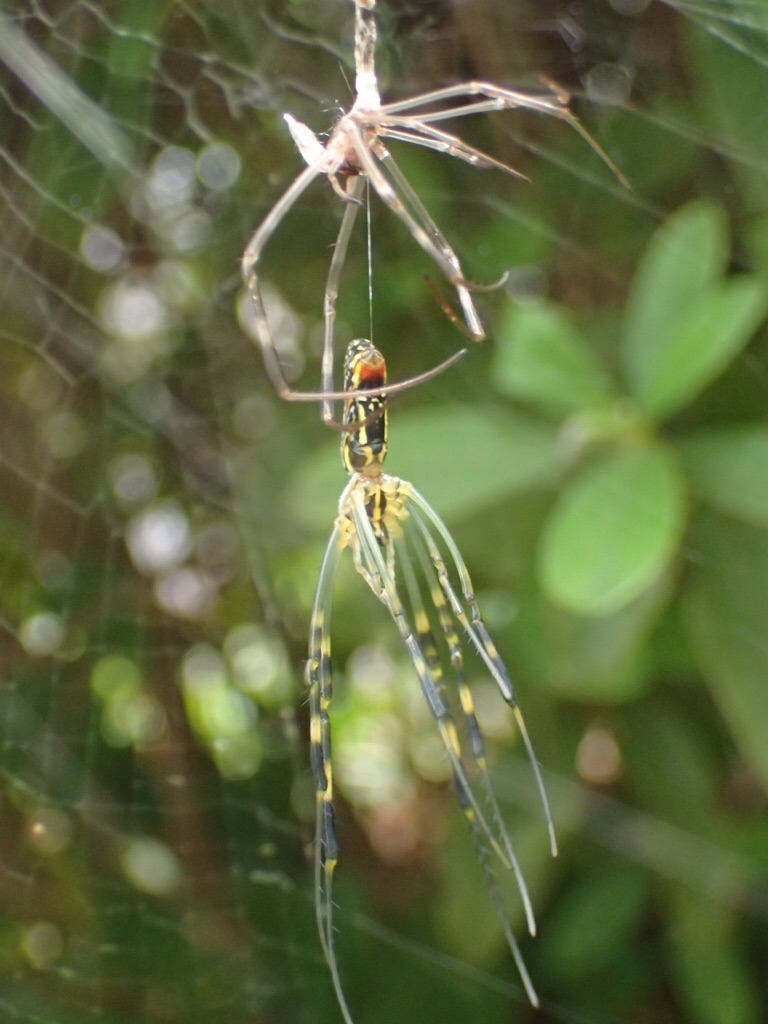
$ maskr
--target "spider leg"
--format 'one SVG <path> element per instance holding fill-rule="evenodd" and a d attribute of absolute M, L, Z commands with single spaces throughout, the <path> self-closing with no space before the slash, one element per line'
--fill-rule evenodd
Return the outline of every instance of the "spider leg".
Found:
<path fill-rule="evenodd" d="M 497 802 L 488 771 L 484 740 L 478 723 L 471 691 L 466 677 L 462 648 L 452 615 L 436 576 L 433 564 L 428 556 L 418 531 L 412 531 L 411 539 L 427 583 L 430 597 L 449 655 L 452 670 L 458 691 L 471 753 L 480 775 L 486 803 L 490 810 L 497 837 L 504 849 L 515 876 L 523 904 L 529 932 L 533 937 L 536 933 L 535 919 L 528 889 Z M 421 594 L 406 552 L 406 557 L 401 560 L 414 611 L 414 621 L 421 637 L 420 623 L 431 637 L 429 620 L 421 599 Z M 432 670 L 439 678 L 442 674 L 438 658 Z M 490 868 L 487 862 L 482 864 L 487 875 Z M 482 836 L 473 835 L 477 845 Z"/>
<path fill-rule="evenodd" d="M 398 560 L 402 568 L 410 603 L 413 613 L 413 619 L 418 641 L 422 649 L 430 672 L 438 685 L 442 690 L 444 676 L 435 638 L 429 618 L 422 598 L 421 589 L 411 562 L 408 549 L 404 547 Z M 395 543 L 402 543 L 399 538 Z"/>
<path fill-rule="evenodd" d="M 475 796 L 462 760 L 460 742 L 450 709 L 431 674 L 427 660 L 411 625 L 397 589 L 394 572 L 394 559 L 388 555 L 392 549 L 390 543 L 386 562 L 383 556 L 366 511 L 362 490 L 358 487 L 350 492 L 351 509 L 356 537 L 365 571 L 361 573 L 377 597 L 387 608 L 393 618 L 410 657 L 432 716 L 436 723 L 449 759 L 460 804 L 468 820 L 476 823 L 506 867 L 511 867 L 505 851 L 490 828 Z"/>
<path fill-rule="evenodd" d="M 424 223 L 437 244 L 453 259 L 458 267 L 458 259 L 443 233 L 438 227 L 389 151 L 379 142 L 379 160 L 386 163 L 397 185 Z M 487 292 L 496 291 L 504 285 L 509 275 L 505 272 L 497 281 L 485 284 L 470 281 L 462 275 L 459 280 L 455 280 L 453 276 L 448 275 L 461 296 L 461 286 L 468 292 Z"/>
<path fill-rule="evenodd" d="M 402 484 L 416 508 L 411 512 L 425 542 L 439 582 L 453 613 L 461 624 L 477 652 L 485 663 L 506 702 L 513 711 L 535 778 L 545 816 L 552 855 L 557 856 L 557 846 L 552 815 L 538 762 L 509 675 L 480 614 L 468 570 L 456 543 L 441 518 L 417 490 L 410 485 Z M 458 596 L 452 585 L 443 557 L 428 527 L 428 522 L 438 532 L 450 554 L 460 580 L 463 602 Z"/>
<path fill-rule="evenodd" d="M 331 758 L 331 733 L 329 710 L 332 694 L 331 635 L 331 618 L 333 587 L 339 559 L 344 546 L 344 531 L 337 520 L 325 551 L 316 589 L 310 625 L 309 654 L 305 672 L 305 679 L 309 694 L 311 759 L 316 792 L 315 851 L 314 860 L 316 921 L 321 944 L 330 971 L 335 992 L 346 1024 L 354 1024 L 343 992 L 335 951 L 333 921 L 333 874 L 338 858 L 338 850 L 333 803 L 333 784 Z"/>
<path fill-rule="evenodd" d="M 464 348 L 459 350 L 437 365 L 413 377 L 394 382 L 389 382 L 378 387 L 360 390 L 339 390 L 311 392 L 293 391 L 279 395 L 283 399 L 291 401 L 334 401 L 394 394 L 402 392 L 434 378 L 448 369 L 460 360 L 468 350 Z M 377 412 L 373 417 L 362 422 L 349 426 L 328 420 L 328 425 L 344 431 L 353 430 L 378 418 L 381 412 Z"/>
<path fill-rule="evenodd" d="M 401 113 L 390 114 L 390 105 L 385 104 L 383 108 L 385 122 L 395 123 L 399 121 L 406 124 L 412 117 L 425 124 L 478 114 L 498 112 L 505 109 L 505 104 L 497 98 L 470 102 L 454 107 L 443 107 L 432 111 L 420 112 L 415 114 Z M 423 97 L 417 97 L 419 101 Z"/>
<path fill-rule="evenodd" d="M 279 396 L 285 399 L 295 397 L 286 378 L 280 362 L 265 310 L 257 272 L 257 268 L 264 247 L 286 215 L 310 185 L 322 172 L 322 164 L 325 157 L 323 152 L 313 163 L 305 167 L 273 207 L 252 236 L 242 256 L 241 267 L 244 282 L 253 304 L 256 330 L 267 372 Z"/>
<path fill-rule="evenodd" d="M 500 813 L 487 770 L 483 740 L 474 710 L 471 694 L 465 680 L 460 642 L 453 626 L 451 616 L 430 564 L 430 591 L 450 653 L 450 659 L 456 678 L 473 756 L 481 774 L 487 800 L 492 809 L 493 818 L 516 877 L 530 934 L 535 936 L 535 921 L 527 887 Z M 500 922 L 526 993 L 532 1005 L 539 1008 L 539 1000 L 516 939 L 488 857 L 485 837 L 476 820 L 470 817 L 470 831 L 482 870 L 487 891 Z M 419 639 L 431 670 L 437 680 L 441 679 L 442 672 L 434 639 L 407 551 L 401 561 L 414 612 L 414 619 Z M 460 800 L 462 790 L 457 790 Z"/>
<path fill-rule="evenodd" d="M 448 607 L 436 579 L 433 567 L 421 544 L 419 557 L 426 571 L 431 594 L 450 653 L 450 659 L 457 681 L 472 753 L 482 777 L 486 791 L 486 798 L 492 810 L 497 832 L 516 876 L 530 933 L 535 935 L 535 925 L 527 887 L 502 820 L 486 768 L 484 746 L 469 690 L 464 677 L 461 647 Z M 539 1000 L 512 929 L 487 853 L 487 836 L 475 815 L 470 813 L 465 797 L 467 791 L 454 776 L 459 800 L 470 822 L 470 830 L 478 855 L 489 896 L 499 919 L 526 993 L 532 1005 L 538 1008 Z M 418 643 L 424 654 L 424 658 L 437 690 L 442 691 L 443 674 L 432 629 L 404 540 L 402 540 L 403 550 L 400 560 L 413 612 Z M 380 569 L 370 574 L 364 567 L 359 569 L 374 590 L 381 585 Z M 387 563 L 393 547 L 391 542 L 387 554 Z"/>
<path fill-rule="evenodd" d="M 500 109 L 527 109 L 552 116 L 566 123 L 579 134 L 608 167 L 624 187 L 630 189 L 629 183 L 611 158 L 564 103 L 556 97 L 524 93 L 504 88 L 487 82 L 471 81 L 435 90 L 403 101 L 385 104 L 381 109 L 383 115 L 403 113 L 421 105 L 439 103 L 463 96 L 469 97 L 482 96 L 488 101 L 497 101 Z M 423 120 L 425 116 L 431 121 L 439 121 L 456 114 L 448 111 L 435 111 L 419 117 Z"/>
<path fill-rule="evenodd" d="M 385 147 L 379 143 L 377 155 L 382 162 L 386 161 L 401 190 L 405 185 L 407 202 L 411 204 L 413 211 L 406 204 L 381 169 L 357 125 L 350 125 L 350 131 L 360 163 L 380 198 L 405 225 L 415 240 L 440 268 L 456 288 L 471 336 L 480 342 L 486 335 L 470 294 L 471 283 L 466 280 L 457 256 L 395 164 Z"/>
<path fill-rule="evenodd" d="M 358 175 L 353 178 L 349 194 L 350 202 L 346 204 L 327 278 L 324 297 L 324 341 L 321 368 L 322 391 L 327 395 L 333 391 L 334 333 L 336 310 L 341 274 L 345 263 L 349 242 L 359 208 L 359 198 L 363 191 L 364 179 Z M 326 424 L 336 425 L 334 418 L 333 401 L 325 396 L 322 406 L 322 419 Z"/>
<path fill-rule="evenodd" d="M 328 425 L 340 428 L 340 424 L 334 422 L 330 402 L 368 395 L 397 393 L 418 385 L 440 374 L 460 359 L 467 350 L 461 349 L 435 367 L 411 378 L 391 383 L 380 389 L 355 392 L 332 389 L 333 331 L 339 282 L 354 221 L 358 207 L 357 202 L 352 202 L 345 208 L 326 284 L 325 314 L 326 320 L 322 370 L 323 387 L 321 392 L 292 390 L 282 368 L 263 302 L 257 270 L 263 249 L 283 219 L 313 181 L 323 172 L 322 167 L 325 156 L 324 151 L 316 161 L 304 169 L 274 206 L 250 239 L 241 261 L 242 275 L 253 305 L 256 330 L 268 376 L 281 399 L 291 401 L 319 401 L 323 403 L 323 419 Z M 353 186 L 352 198 L 357 201 L 357 195 Z"/>
<path fill-rule="evenodd" d="M 348 192 L 340 180 L 338 172 L 329 172 L 328 177 L 331 185 L 339 198 L 347 204 L 360 206 L 360 199 L 353 198 L 352 194 Z M 354 177 L 358 178 L 359 174 Z"/>
<path fill-rule="evenodd" d="M 456 135 L 435 128 L 425 122 L 410 118 L 405 120 L 396 119 L 390 128 L 386 123 L 380 128 L 379 135 L 418 145 L 457 157 L 475 167 L 486 169 L 496 168 L 503 171 L 518 179 L 529 181 L 526 175 L 507 164 L 497 160 L 480 150 L 467 144 Z"/>
<path fill-rule="evenodd" d="M 420 106 L 443 103 L 454 98 L 484 96 L 484 100 L 476 100 L 460 107 L 448 109 L 444 108 L 418 115 L 419 119 L 441 120 L 456 116 L 461 116 L 464 111 L 468 114 L 515 108 L 526 109 L 559 116 L 555 111 L 562 111 L 565 107 L 565 101 L 550 93 L 527 93 L 503 88 L 491 83 L 476 81 L 468 81 L 438 88 L 406 99 L 383 104 L 381 108 L 382 113 L 387 115 L 404 113 Z"/>
<path fill-rule="evenodd" d="M 514 935 L 495 877 L 493 868 L 488 859 L 486 848 L 478 831 L 476 824 L 472 822 L 472 833 L 479 861 L 483 870 L 487 892 L 501 925 L 526 993 L 532 1005 L 537 1009 L 540 1005 L 538 995 L 534 987 L 517 941 Z"/>
<path fill-rule="evenodd" d="M 425 273 L 424 280 L 434 299 L 445 315 L 454 325 L 460 331 L 472 340 L 475 340 L 469 329 L 452 307 L 448 301 L 444 298 L 430 278 Z"/>

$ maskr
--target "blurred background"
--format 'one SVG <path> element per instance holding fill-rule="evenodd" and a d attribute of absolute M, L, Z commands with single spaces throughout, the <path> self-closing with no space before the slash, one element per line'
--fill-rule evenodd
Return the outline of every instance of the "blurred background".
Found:
<path fill-rule="evenodd" d="M 385 99 L 476 78 L 539 92 L 551 81 L 572 94 L 572 109 L 629 180 L 628 190 L 571 127 L 551 117 L 516 111 L 458 121 L 462 137 L 523 172 L 529 182 L 394 142 L 393 153 L 474 280 L 508 282 L 476 299 L 489 336 L 448 373 L 391 401 L 389 470 L 412 481 L 448 522 L 470 567 L 483 613 L 514 678 L 553 805 L 561 856 L 551 860 L 533 781 L 506 708 L 478 662 L 469 664 L 500 801 L 532 892 L 540 934 L 528 940 L 512 882 L 500 879 L 543 1009 L 527 1006 L 415 679 L 393 624 L 345 557 L 335 589 L 333 727 L 341 853 L 335 888 L 340 969 L 356 1021 L 750 1024 L 768 1018 L 768 335 L 768 9 L 758 0 L 379 0 L 378 69 Z M 344 479 L 337 433 L 322 426 L 317 406 L 280 403 L 265 376 L 240 278 L 239 258 L 252 232 L 303 166 L 280 115 L 286 110 L 322 133 L 351 102 L 353 5 L 347 0 L 30 0 L 4 3 L 0 19 L 0 286 L 2 354 L 0 558 L 0 1019 L 21 1024 L 336 1022 L 341 1020 L 316 934 L 311 865 L 313 810 L 303 673 L 314 585 Z M 369 311 L 365 218 L 360 216 L 342 280 L 337 342 L 372 333 L 395 380 L 425 371 L 466 342 L 435 301 L 424 275 L 452 302 L 451 289 L 395 217 L 372 198 L 373 301 Z M 264 288 L 282 356 L 297 387 L 318 388 L 323 291 L 342 203 L 319 179 L 276 231 L 262 258 Z"/>

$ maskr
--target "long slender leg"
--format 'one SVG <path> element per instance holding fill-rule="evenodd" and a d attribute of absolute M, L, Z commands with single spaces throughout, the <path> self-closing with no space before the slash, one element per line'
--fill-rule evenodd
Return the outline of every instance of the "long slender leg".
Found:
<path fill-rule="evenodd" d="M 436 90 L 405 100 L 383 105 L 382 114 L 389 115 L 406 112 L 419 106 L 442 102 L 461 96 L 483 96 L 490 100 L 499 100 L 500 109 L 527 109 L 552 116 L 566 123 L 577 132 L 610 169 L 617 178 L 626 188 L 630 188 L 629 183 L 614 162 L 564 103 L 556 97 L 522 93 L 485 82 L 472 81 Z M 440 111 L 420 116 L 423 121 L 425 116 L 432 121 L 444 120 L 449 116 L 456 116 Z"/>
<path fill-rule="evenodd" d="M 381 162 L 387 166 L 397 186 L 422 222 L 433 241 L 451 262 L 458 266 L 459 262 L 454 251 L 443 233 L 437 225 L 391 154 L 381 143 L 378 148 L 378 155 Z M 485 285 L 468 281 L 462 274 L 457 283 L 452 275 L 447 276 L 458 285 L 463 284 L 466 290 L 474 292 L 497 290 L 504 282 L 504 276 L 499 281 Z"/>
<path fill-rule="evenodd" d="M 376 596 L 390 612 L 411 659 L 430 711 L 436 723 L 450 762 L 460 802 L 468 819 L 476 822 L 505 866 L 511 867 L 505 852 L 490 828 L 474 794 L 461 757 L 461 749 L 457 731 L 449 708 L 430 674 L 428 663 L 412 628 L 398 592 L 394 576 L 383 556 L 366 511 L 362 490 L 358 487 L 350 493 L 351 509 L 360 556 L 365 567 L 363 574 Z"/>
<path fill-rule="evenodd" d="M 446 238 L 436 224 L 402 171 L 388 150 L 380 144 L 379 149 L 379 158 L 386 163 L 396 183 L 416 212 L 423 220 L 427 229 L 434 239 L 437 245 L 444 248 L 446 253 L 458 264 L 458 259 Z M 456 285 L 458 291 L 461 285 L 469 292 L 488 292 L 497 290 L 502 287 L 508 277 L 504 273 L 497 281 L 485 284 L 470 281 L 463 276 Z"/>
<path fill-rule="evenodd" d="M 465 279 L 458 257 L 417 198 L 417 215 L 410 211 L 388 179 L 375 159 L 359 129 L 353 126 L 351 131 L 354 138 L 356 151 L 363 167 L 377 193 L 394 214 L 400 218 L 416 241 L 441 269 L 456 288 L 471 336 L 479 341 L 485 337 L 485 333 L 471 297 L 469 289 L 470 282 Z M 379 159 L 386 159 L 390 168 L 394 167 L 394 162 L 383 145 L 377 146 Z M 415 193 L 411 190 L 407 201 L 411 203 Z M 418 219 L 426 214 L 427 218 L 426 225 Z M 398 179 L 398 186 L 405 179 L 402 175 Z"/>
<path fill-rule="evenodd" d="M 487 851 L 478 832 L 476 823 L 472 823 L 472 833 L 479 861 L 483 870 L 487 891 L 502 927 L 509 948 L 511 952 L 523 984 L 526 993 L 532 1005 L 537 1008 L 540 1004 L 538 996 L 531 979 L 518 944 L 513 932 L 496 880 L 492 865 L 489 861 Z"/>
<path fill-rule="evenodd" d="M 515 108 L 528 109 L 558 117 L 568 108 L 553 93 L 527 93 L 504 88 L 492 83 L 473 80 L 442 87 L 406 99 L 383 104 L 381 109 L 384 114 L 404 113 L 417 107 L 444 102 L 451 99 L 462 97 L 485 96 L 488 101 L 495 100 L 500 104 L 499 109 L 511 109 Z"/>
<path fill-rule="evenodd" d="M 552 855 L 556 856 L 557 846 L 552 815 L 538 762 L 506 668 L 482 620 L 467 567 L 455 542 L 441 518 L 417 490 L 407 484 L 407 495 L 417 507 L 412 510 L 412 515 L 421 532 L 434 565 L 438 580 L 451 608 L 496 682 L 504 699 L 513 711 L 535 778 L 546 820 Z M 433 526 L 444 541 L 454 563 L 461 585 L 463 603 L 452 586 L 445 563 L 428 527 L 427 522 Z"/>
<path fill-rule="evenodd" d="M 493 793 L 485 762 L 484 745 L 474 710 L 470 691 L 464 676 L 461 646 L 447 605 L 435 577 L 434 570 L 422 546 L 418 556 L 426 572 L 429 589 L 449 651 L 450 660 L 457 682 L 467 730 L 474 759 L 480 771 L 499 836 L 515 873 L 522 899 L 530 933 L 535 935 L 535 925 L 528 891 Z M 470 831 L 478 856 L 489 896 L 499 919 L 526 993 L 532 1005 L 538 1008 L 539 1000 L 512 929 L 488 854 L 487 838 L 474 815 L 469 814 Z M 428 669 L 438 690 L 443 690 L 443 672 L 428 614 L 425 609 L 420 587 L 411 563 L 410 553 L 403 538 L 398 542 L 402 549 L 399 563 L 402 568 L 413 613 L 418 642 L 424 654 Z M 456 783 L 459 802 L 463 802 L 464 788 Z"/>
<path fill-rule="evenodd" d="M 401 539 L 393 541 L 399 548 L 397 560 L 402 569 L 413 614 L 413 620 L 416 631 L 418 642 L 424 654 L 427 665 L 437 687 L 442 693 L 444 676 L 435 638 L 429 618 L 422 599 L 421 590 L 414 571 L 408 551 Z"/>
<path fill-rule="evenodd" d="M 412 530 L 409 536 L 423 571 L 447 650 L 458 691 L 471 753 L 480 774 L 486 801 L 496 828 L 496 835 L 504 849 L 514 872 L 525 911 L 528 928 L 532 937 L 537 932 L 528 889 L 497 802 L 488 771 L 485 746 L 477 718 L 471 691 L 466 678 L 462 648 L 452 615 L 436 576 L 433 564 L 426 551 L 417 530 Z M 418 625 L 420 615 L 429 630 L 429 623 L 417 584 L 411 570 L 404 573 L 409 586 L 414 611 L 414 620 Z M 403 566 L 410 566 L 410 561 L 407 556 L 402 561 Z"/>
<path fill-rule="evenodd" d="M 331 619 L 333 588 L 338 563 L 344 544 L 344 536 L 338 520 L 325 550 L 317 585 L 311 619 L 308 659 L 305 671 L 310 707 L 310 739 L 311 759 L 316 792 L 315 855 L 315 910 L 319 937 L 330 971 L 334 988 L 345 1024 L 353 1024 L 341 983 L 335 951 L 333 921 L 333 874 L 338 858 L 338 845 L 335 827 L 329 708 L 332 696 Z"/>
<path fill-rule="evenodd" d="M 327 278 L 324 299 L 324 342 L 321 366 L 321 381 L 322 391 L 327 395 L 333 392 L 334 382 L 333 376 L 334 354 L 334 332 L 337 300 L 341 275 L 346 258 L 349 241 L 353 229 L 365 183 L 363 178 L 358 175 L 353 177 L 348 203 L 346 204 Z M 322 406 L 322 419 L 328 424 L 334 423 L 333 401 L 326 397 Z"/>
<path fill-rule="evenodd" d="M 266 369 L 274 387 L 280 397 L 286 399 L 296 396 L 285 377 L 278 355 L 276 345 L 272 335 L 262 297 L 257 271 L 258 264 L 265 245 L 291 208 L 321 172 L 322 156 L 304 169 L 284 193 L 252 236 L 244 252 L 241 263 L 242 277 L 252 301 L 257 335 L 259 340 Z"/>
<path fill-rule="evenodd" d="M 379 135 L 428 148 L 456 157 L 475 167 L 486 169 L 499 169 L 516 178 L 528 181 L 527 176 L 509 165 L 497 160 L 475 147 L 469 145 L 455 135 L 438 129 L 414 119 L 409 119 L 409 123 L 398 128 L 384 125 L 379 130 Z"/>
<path fill-rule="evenodd" d="M 400 112 L 391 112 L 391 104 L 382 105 L 380 123 L 385 124 L 401 124 L 407 126 L 412 118 L 422 123 L 435 122 L 479 114 L 502 111 L 507 108 L 507 103 L 497 98 L 492 99 L 480 100 L 451 107 L 442 107 L 433 111 L 419 112 L 415 114 Z M 415 98 L 417 102 L 422 102 L 423 95 Z"/>
<path fill-rule="evenodd" d="M 444 253 L 450 265 L 461 271 L 459 261 L 452 247 L 435 222 L 389 151 L 380 143 L 378 147 L 378 154 L 381 161 L 385 163 L 394 181 L 440 251 Z M 461 272 L 461 278 L 457 279 L 449 275 L 456 288 L 470 335 L 474 340 L 483 340 L 484 330 L 479 320 L 471 293 L 475 292 L 496 290 L 505 283 L 506 273 L 497 281 L 487 285 L 481 285 L 467 280 Z"/>
<path fill-rule="evenodd" d="M 267 373 L 278 395 L 288 401 L 320 401 L 324 403 L 323 412 L 325 420 L 328 403 L 352 397 L 362 397 L 377 394 L 394 394 L 418 385 L 444 372 L 466 353 L 461 349 L 432 369 L 414 377 L 388 384 L 380 389 L 357 392 L 347 392 L 324 387 L 320 393 L 292 390 L 282 368 L 263 302 L 257 269 L 264 247 L 286 215 L 313 181 L 322 173 L 321 166 L 324 156 L 304 169 L 278 201 L 250 239 L 241 261 L 243 278 L 253 305 L 255 325 Z M 350 233 L 356 205 L 352 203 L 345 213 L 337 242 L 341 241 L 338 264 L 335 269 L 336 251 L 329 272 L 329 279 L 332 285 L 335 270 L 337 286 L 348 240 L 342 237 L 346 224 Z M 327 422 L 332 420 L 332 413 Z"/>

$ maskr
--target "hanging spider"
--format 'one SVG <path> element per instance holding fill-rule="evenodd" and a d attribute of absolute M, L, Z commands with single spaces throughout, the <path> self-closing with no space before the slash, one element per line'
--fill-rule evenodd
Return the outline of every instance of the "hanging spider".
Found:
<path fill-rule="evenodd" d="M 477 342 L 486 336 L 471 293 L 496 288 L 504 282 L 482 286 L 467 280 L 455 252 L 386 148 L 384 138 L 407 142 L 451 155 L 480 168 L 497 168 L 521 179 L 526 176 L 479 150 L 439 126 L 441 122 L 469 115 L 523 107 L 567 122 L 594 149 L 622 183 L 627 183 L 610 158 L 568 109 L 567 96 L 559 92 L 536 94 L 515 91 L 482 81 L 471 81 L 446 87 L 392 103 L 381 103 L 375 68 L 376 25 L 374 16 L 375 0 L 355 0 L 355 99 L 351 109 L 338 120 L 324 144 L 308 127 L 286 113 L 284 118 L 306 166 L 268 213 L 251 238 L 242 257 L 242 276 L 253 303 L 256 330 L 268 374 L 281 398 L 296 401 L 322 401 L 322 420 L 333 425 L 333 401 L 346 398 L 344 391 L 334 390 L 333 370 L 336 303 L 349 240 L 367 181 L 454 286 L 464 318 L 463 330 Z M 328 274 L 324 294 L 324 336 L 320 393 L 292 390 L 281 366 L 260 290 L 258 267 L 264 247 L 295 203 L 316 178 L 324 175 L 346 205 Z M 461 352 L 426 374 L 386 386 L 389 394 L 409 387 L 445 369 L 460 356 Z"/>
<path fill-rule="evenodd" d="M 490 894 L 531 1004 L 538 1006 L 538 998 L 524 963 L 494 879 L 490 850 L 515 874 L 530 934 L 536 934 L 530 898 L 487 772 L 484 745 L 464 667 L 464 647 L 475 650 L 513 712 L 534 773 L 545 814 L 552 854 L 557 854 L 553 823 L 540 772 L 509 675 L 481 618 L 468 570 L 455 541 L 436 512 L 409 482 L 383 473 L 383 461 L 387 450 L 386 371 L 383 355 L 366 339 L 350 342 L 344 362 L 345 396 L 341 455 L 350 479 L 339 501 L 339 512 L 322 561 L 311 618 L 306 679 L 309 694 L 311 757 L 316 789 L 315 888 L 317 926 L 345 1023 L 353 1022 L 342 988 L 334 944 L 332 879 L 338 855 L 333 802 L 330 708 L 332 694 L 331 615 L 334 582 L 341 553 L 350 547 L 356 569 L 390 613 L 406 647 L 447 755 L 459 803 L 469 823 Z M 451 668 L 443 674 L 443 661 Z"/>

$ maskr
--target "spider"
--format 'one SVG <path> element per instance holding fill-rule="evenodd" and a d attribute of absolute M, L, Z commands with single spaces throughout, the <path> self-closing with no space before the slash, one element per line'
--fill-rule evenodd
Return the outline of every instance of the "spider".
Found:
<path fill-rule="evenodd" d="M 320 938 L 344 1021 L 353 1024 L 343 990 L 334 947 L 332 879 L 338 856 L 333 801 L 330 707 L 332 694 L 331 633 L 332 595 L 339 559 L 346 547 L 352 550 L 355 568 L 393 618 L 410 658 L 448 758 L 458 801 L 469 823 L 492 902 L 498 914 L 530 1003 L 538 1007 L 538 998 L 522 958 L 493 875 L 490 851 L 515 875 L 530 933 L 536 930 L 529 894 L 488 775 L 484 745 L 464 667 L 464 647 L 473 649 L 514 713 L 535 777 L 545 815 L 553 857 L 557 851 L 552 817 L 539 768 L 510 678 L 481 617 L 466 564 L 442 519 L 410 483 L 382 471 L 387 448 L 386 369 L 382 354 L 365 338 L 350 342 L 344 362 L 345 395 L 341 456 L 350 479 L 340 498 L 339 511 L 321 565 L 312 611 L 305 677 L 309 695 L 311 758 L 316 790 L 315 863 L 316 918 Z M 442 666 L 445 657 L 451 669 L 445 677 Z"/>
<path fill-rule="evenodd" d="M 334 426 L 333 403 L 348 397 L 344 391 L 334 390 L 334 323 L 341 276 L 354 223 L 367 181 L 454 286 L 465 322 L 451 316 L 473 340 L 480 341 L 486 336 L 471 293 L 500 287 L 506 278 L 488 286 L 467 281 L 456 253 L 385 146 L 383 139 L 407 142 L 451 155 L 480 168 L 497 168 L 519 179 L 526 176 L 479 150 L 439 126 L 441 122 L 458 117 L 520 107 L 550 115 L 567 123 L 588 143 L 624 185 L 628 185 L 618 168 L 567 107 L 568 96 L 559 91 L 541 95 L 514 91 L 484 81 L 471 81 L 446 87 L 392 103 L 381 103 L 375 68 L 376 25 L 374 16 L 375 0 L 355 0 L 355 101 L 336 123 L 324 144 L 309 128 L 286 113 L 283 118 L 306 165 L 254 232 L 242 256 L 242 276 L 253 303 L 256 330 L 269 376 L 281 398 L 294 401 L 322 401 L 322 420 Z M 260 290 L 258 267 L 265 246 L 293 206 L 316 178 L 324 175 L 346 205 L 327 278 L 324 297 L 324 335 L 320 393 L 292 390 L 281 366 Z M 432 371 L 386 386 L 387 394 L 409 388 L 448 367 L 465 353 L 462 349 Z"/>

